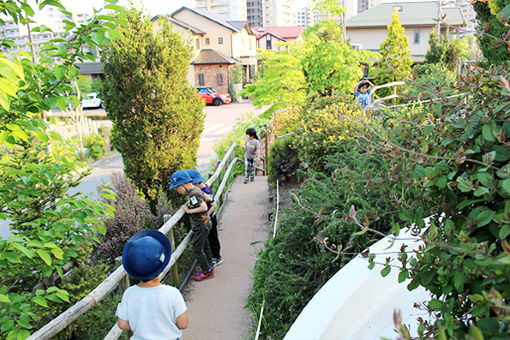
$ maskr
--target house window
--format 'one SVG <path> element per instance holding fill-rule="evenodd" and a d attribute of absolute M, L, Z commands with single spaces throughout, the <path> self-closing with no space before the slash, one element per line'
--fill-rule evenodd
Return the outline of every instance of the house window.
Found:
<path fill-rule="evenodd" d="M 219 73 L 217 75 L 217 85 L 223 85 L 223 74 Z"/>
<path fill-rule="evenodd" d="M 266 42 L 266 49 L 271 50 L 272 48 L 272 41 L 269 39 L 267 39 Z"/>
<path fill-rule="evenodd" d="M 205 44 L 208 45 L 210 44 L 210 39 L 209 38 L 205 38 Z"/>
<path fill-rule="evenodd" d="M 421 31 L 419 30 L 414 30 L 414 44 L 420 44 L 420 39 Z"/>
<path fill-rule="evenodd" d="M 253 79 L 255 76 L 255 65 L 249 65 L 249 75 L 250 79 Z"/>
<path fill-rule="evenodd" d="M 204 84 L 205 86 L 204 79 L 204 74 L 200 74 L 198 75 L 199 81 L 199 85 L 203 86 Z"/>
<path fill-rule="evenodd" d="M 220 37 L 218 39 L 218 44 L 223 44 L 223 39 L 224 38 Z"/>
<path fill-rule="evenodd" d="M 199 39 L 196 39 L 196 49 L 200 49 L 200 43 Z"/>

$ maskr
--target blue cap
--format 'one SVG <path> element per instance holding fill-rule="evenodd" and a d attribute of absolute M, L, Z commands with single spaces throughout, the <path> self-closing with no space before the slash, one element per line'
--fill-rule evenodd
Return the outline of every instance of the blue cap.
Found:
<path fill-rule="evenodd" d="M 192 184 L 195 184 L 200 183 L 205 181 L 205 178 L 200 174 L 198 170 L 194 169 L 190 169 L 186 171 L 192 180 Z"/>
<path fill-rule="evenodd" d="M 186 171 L 180 170 L 177 171 L 173 173 L 171 177 L 171 183 L 169 189 L 173 189 L 185 183 L 193 182 L 191 178 Z"/>
<path fill-rule="evenodd" d="M 123 249 L 122 258 L 122 263 L 124 268 L 128 275 L 136 279 L 147 280 L 154 278 L 162 272 L 168 264 L 170 260 L 172 251 L 170 242 L 167 236 L 156 230 L 143 230 L 134 235 L 128 240 Z"/>

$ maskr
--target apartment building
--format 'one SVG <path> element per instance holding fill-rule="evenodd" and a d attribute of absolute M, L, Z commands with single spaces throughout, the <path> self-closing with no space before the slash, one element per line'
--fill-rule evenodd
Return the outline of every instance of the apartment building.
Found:
<path fill-rule="evenodd" d="M 264 25 L 264 1 L 262 0 L 247 0 L 247 20 L 248 24 L 250 27 L 257 26 L 259 27 Z"/>
<path fill-rule="evenodd" d="M 275 26 L 295 26 L 295 19 L 294 0 L 247 0 L 247 19 L 249 27 L 258 26 L 256 27 Z"/>
<path fill-rule="evenodd" d="M 247 0 L 196 0 L 195 8 L 202 10 L 206 10 L 212 12 L 228 17 L 232 20 L 247 20 Z"/>
<path fill-rule="evenodd" d="M 357 12 L 360 13 L 361 13 L 378 5 L 381 3 L 381 0 L 358 0 L 358 4 L 357 5 L 358 9 Z"/>
<path fill-rule="evenodd" d="M 466 25 L 465 30 L 466 33 L 471 33 L 474 31 L 476 22 L 476 13 L 470 0 L 443 0 L 441 3 L 443 8 L 446 7 L 459 7 L 464 17 Z"/>
<path fill-rule="evenodd" d="M 296 25 L 304 28 L 308 27 L 312 25 L 312 15 L 311 11 L 309 7 L 304 7 L 297 11 L 296 16 Z"/>
<path fill-rule="evenodd" d="M 59 11 L 56 7 L 51 6 L 47 6 L 33 16 L 35 23 L 24 25 L 20 23 L 16 23 L 9 17 L 5 16 L 3 17 L 5 24 L 0 25 L 0 39 L 5 40 L 12 40 L 17 46 L 10 48 L 3 46 L 0 49 L 4 53 L 15 51 L 23 51 L 32 52 L 32 47 L 29 45 L 31 40 L 33 44 L 33 49 L 37 58 L 40 46 L 56 37 L 67 37 L 71 34 L 66 29 L 65 20 L 71 19 Z M 86 23 L 90 16 L 86 14 L 73 14 L 72 20 L 78 24 Z M 31 32 L 33 28 L 40 25 L 45 25 L 53 31 L 37 32 Z"/>

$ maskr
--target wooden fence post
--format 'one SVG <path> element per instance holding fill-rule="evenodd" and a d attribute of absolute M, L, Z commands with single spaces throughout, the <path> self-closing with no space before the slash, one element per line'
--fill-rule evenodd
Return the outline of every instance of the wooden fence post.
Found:
<path fill-rule="evenodd" d="M 123 294 L 124 293 L 130 285 L 129 279 L 129 275 L 125 275 L 125 277 L 121 280 L 119 282 L 119 291 L 121 298 Z M 120 256 L 116 258 L 115 259 L 115 265 L 117 266 L 121 266 L 122 264 L 122 257 Z"/>
<path fill-rule="evenodd" d="M 179 281 L 179 279 L 177 263 L 175 263 L 172 267 L 172 281 L 174 285 L 178 285 Z M 174 232 L 173 228 L 171 228 L 168 236 L 171 244 L 172 250 L 173 251 L 175 251 L 175 243 Z M 164 223 L 165 223 L 170 219 L 172 215 L 168 214 L 163 215 Z"/>

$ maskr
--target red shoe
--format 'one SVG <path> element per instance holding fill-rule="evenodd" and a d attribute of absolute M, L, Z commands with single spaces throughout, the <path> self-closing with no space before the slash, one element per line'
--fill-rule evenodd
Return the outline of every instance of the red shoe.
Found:
<path fill-rule="evenodd" d="M 196 281 L 201 281 L 207 279 L 213 278 L 214 276 L 214 267 L 211 267 L 208 272 L 204 273 L 205 272 L 200 271 L 195 275 L 193 279 Z"/>

